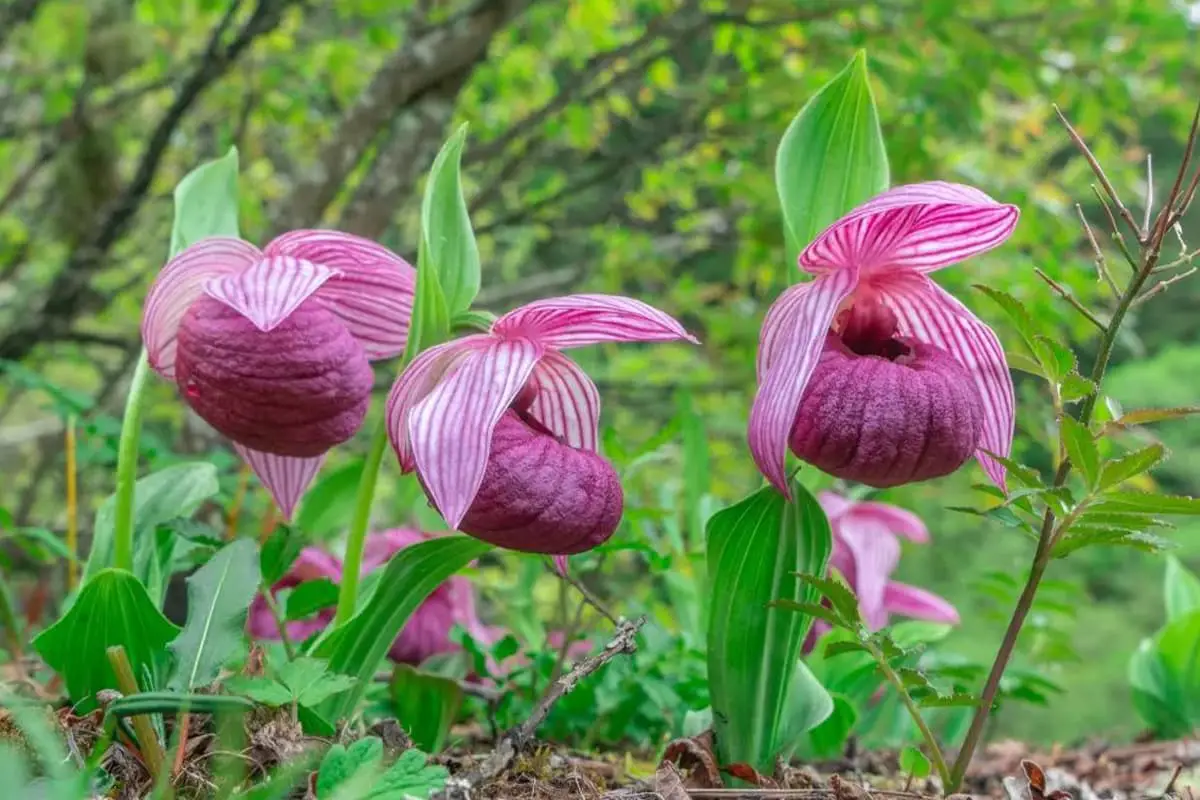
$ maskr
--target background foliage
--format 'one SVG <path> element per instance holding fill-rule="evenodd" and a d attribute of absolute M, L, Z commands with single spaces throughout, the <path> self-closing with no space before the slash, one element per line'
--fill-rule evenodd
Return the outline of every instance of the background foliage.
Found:
<path fill-rule="evenodd" d="M 490 0 L 431 2 L 248 0 L 8 0 L 0 9 L 0 457 L 7 559 L 24 569 L 26 608 L 57 595 L 63 569 L 42 567 L 50 582 L 34 579 L 40 548 L 65 529 L 63 431 L 68 418 L 78 418 L 83 540 L 110 485 L 124 385 L 136 352 L 143 290 L 166 258 L 173 184 L 197 163 L 239 147 L 242 233 L 254 242 L 297 227 L 330 226 L 377 238 L 415 262 L 421 181 L 441 143 L 460 122 L 470 124 L 463 166 L 483 263 L 483 305 L 499 312 L 539 296 L 588 289 L 640 296 L 674 314 L 702 339 L 704 347 L 593 348 L 580 355 L 605 397 L 606 452 L 622 468 L 631 503 L 622 532 L 602 551 L 572 561 L 591 587 L 626 613 L 649 612 L 660 636 L 639 659 L 694 650 L 703 626 L 687 612 L 703 514 L 681 511 L 728 503 L 759 485 L 743 439 L 759 323 L 790 269 L 773 181 L 774 148 L 797 107 L 865 47 L 895 183 L 936 178 L 971 183 L 1024 211 L 1010 245 L 937 278 L 991 322 L 999 317 L 968 285 L 986 283 L 1008 291 L 1071 339 L 1085 331 L 1033 272 L 1037 266 L 1084 298 L 1096 295 L 1096 274 L 1073 205 L 1098 218 L 1087 171 L 1052 116 L 1057 103 L 1089 142 L 1125 197 L 1142 197 L 1146 149 L 1163 177 L 1175 169 L 1198 74 L 1196 15 L 1180 2 L 1130 0 L 1046 4 L 1029 0 L 822 2 Z M 1055 585 L 1022 641 L 1019 662 L 1046 670 L 1066 688 L 1052 711 L 1013 706 L 999 715 L 999 732 L 1037 740 L 1072 740 L 1088 732 L 1131 738 L 1140 727 L 1129 705 L 1124 681 L 1129 652 L 1162 624 L 1161 561 L 1140 554 L 1095 547 L 1054 568 Z M 952 478 L 884 493 L 927 519 L 935 544 L 905 554 L 899 578 L 935 590 L 958 604 L 965 622 L 944 645 L 966 657 L 990 657 L 1016 590 L 1006 577 L 1026 567 L 1028 543 L 998 524 L 945 510 L 972 502 L 973 465 Z M 1127 406 L 1200 404 L 1197 285 L 1184 281 L 1133 322 L 1106 390 Z M 490 555 L 479 571 L 488 619 L 533 642 L 577 616 L 537 559 Z M 145 467 L 158 468 L 202 454 L 219 466 L 221 491 L 205 513 L 222 525 L 243 481 L 234 455 L 159 382 L 142 443 Z M 1153 477 L 1171 493 L 1200 494 L 1200 433 L 1183 420 L 1159 429 L 1173 456 Z M 1046 403 L 1033 381 L 1019 381 L 1018 460 L 1047 464 Z M 673 692 L 644 701 L 664 708 L 698 707 L 685 674 L 641 682 L 614 672 L 612 692 Z M 431 517 L 389 463 L 378 524 Z M 252 490 L 236 517 L 241 528 L 269 525 L 265 494 Z M 305 535 L 336 539 L 343 514 L 316 515 Z M 1199 529 L 1177 534 L 1183 562 L 1200 566 Z M 689 447 L 688 425 L 703 424 L 709 448 Z M 570 729 L 565 705 L 549 723 Z M 623 696 L 615 713 L 642 713 Z M 353 450 L 341 451 L 352 488 Z M 1200 242 L 1196 215 L 1184 239 Z M 322 502 L 343 502 L 335 484 Z"/>

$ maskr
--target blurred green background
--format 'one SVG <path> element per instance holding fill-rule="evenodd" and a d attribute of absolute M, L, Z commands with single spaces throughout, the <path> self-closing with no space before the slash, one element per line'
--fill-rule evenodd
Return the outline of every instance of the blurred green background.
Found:
<path fill-rule="evenodd" d="M 599 0 L 338 0 L 331 2 L 172 0 L 10 0 L 0 8 L 0 471 L 0 503 L 13 525 L 65 529 L 63 420 L 77 417 L 84 542 L 91 513 L 110 491 L 123 389 L 137 351 L 141 296 L 166 255 L 173 186 L 188 169 L 236 144 L 241 154 L 242 232 L 259 244 L 289 228 L 334 227 L 378 239 L 413 261 L 422 177 L 453 125 L 471 124 L 464 170 L 485 267 L 481 306 L 500 312 L 537 297 L 586 290 L 624 293 L 656 304 L 681 318 L 704 346 L 591 348 L 579 357 L 602 389 L 609 448 L 678 452 L 672 435 L 656 441 L 685 390 L 707 426 L 712 495 L 723 504 L 759 485 L 744 440 L 759 323 L 789 272 L 773 178 L 774 149 L 791 116 L 861 48 L 866 50 L 895 183 L 934 179 L 967 182 L 1022 208 L 1022 221 L 1008 246 L 937 277 L 1012 342 L 1015 338 L 971 284 L 986 283 L 1018 296 L 1091 364 L 1090 329 L 1033 274 L 1037 266 L 1089 302 L 1098 302 L 1099 283 L 1074 207 L 1100 222 L 1089 171 L 1053 115 L 1056 103 L 1083 134 L 1136 215 L 1144 206 L 1146 153 L 1153 151 L 1159 197 L 1177 165 L 1200 80 L 1196 17 L 1187 4 L 1157 0 L 890 0 L 883 2 Z M 1048 708 L 1015 706 L 1001 713 L 997 732 L 1042 742 L 1132 738 L 1139 730 L 1123 681 L 1129 652 L 1161 623 L 1161 561 L 1141 553 L 1094 548 L 1053 566 L 1055 604 L 1035 617 L 1025 648 L 1067 688 Z M 945 508 L 980 502 L 969 486 L 983 477 L 973 464 L 952 478 L 887 492 L 885 498 L 922 514 L 934 544 L 906 551 L 898 578 L 936 590 L 958 604 L 965 622 L 951 643 L 965 655 L 989 657 L 1012 602 L 991 572 L 1021 576 L 1031 545 L 1013 531 Z M 1200 282 L 1183 282 L 1136 311 L 1105 391 L 1126 406 L 1200 404 Z M 170 386 L 158 383 L 143 444 L 147 468 L 202 456 L 222 465 L 225 503 L 238 494 L 238 465 L 217 436 L 183 411 Z M 677 461 L 650 459 L 627 479 L 632 511 L 616 543 L 655 542 L 655 504 L 679 505 Z M 1170 492 L 1200 494 L 1200 425 L 1177 421 L 1157 429 L 1174 455 L 1154 478 Z M 1033 380 L 1018 372 L 1018 459 L 1036 466 L 1048 464 L 1049 404 Z M 629 582 L 647 569 L 648 555 L 618 550 L 587 578 L 601 593 L 664 606 L 653 581 Z M 1178 530 L 1179 555 L 1200 568 L 1200 528 Z M 252 531 L 266 512 L 261 491 L 245 501 L 240 524 Z M 63 580 L 61 567 L 42 568 L 49 581 L 27 582 L 28 602 Z M 407 489 L 379 510 L 398 522 L 413 505 Z M 9 546 L 9 569 L 32 577 L 30 560 Z M 514 582 L 503 561 L 483 577 L 500 587 Z M 511 609 L 493 599 L 484 612 L 501 624 Z M 1195 213 L 1182 238 L 1200 243 Z M 383 483 L 403 488 L 389 462 Z M 394 369 L 378 369 L 381 393 Z"/>

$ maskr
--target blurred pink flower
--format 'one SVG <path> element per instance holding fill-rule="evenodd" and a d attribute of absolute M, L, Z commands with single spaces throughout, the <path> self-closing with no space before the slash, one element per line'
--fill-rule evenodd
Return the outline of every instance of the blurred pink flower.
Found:
<path fill-rule="evenodd" d="M 262 250 L 242 239 L 221 237 L 204 238 L 174 257 L 158 274 L 146 297 L 141 332 L 151 368 L 177 385 L 183 399 L 202 419 L 228 438 L 267 488 L 285 518 L 289 518 L 330 449 L 352 437 L 361 426 L 369 404 L 374 375 L 368 361 L 396 356 L 405 348 L 415 281 L 415 270 L 396 254 L 369 240 L 335 231 L 299 230 L 275 238 Z"/>
<path fill-rule="evenodd" d="M 426 598 L 409 619 L 389 650 L 388 657 L 396 662 L 417 665 L 433 655 L 456 651 L 460 647 L 449 638 L 452 628 L 459 624 L 477 641 L 486 647 L 499 637 L 499 629 L 483 625 L 476 613 L 474 590 L 468 578 L 456 574 L 444 582 Z M 285 576 L 272 587 L 272 593 L 323 577 L 337 583 L 341 579 L 343 567 L 340 559 L 318 548 L 310 547 L 304 550 Z M 365 543 L 362 570 L 364 575 L 382 567 L 398 550 L 433 537 L 413 529 L 399 528 L 370 535 Z M 247 625 L 250 636 L 263 639 L 279 639 L 278 629 L 264 598 L 259 595 L 251 605 Z M 324 629 L 333 619 L 334 609 L 327 609 L 310 618 L 286 623 L 289 639 L 301 641 Z"/>
<path fill-rule="evenodd" d="M 468 336 L 427 349 L 410 364 L 393 387 L 386 404 L 390 439 L 404 473 L 415 470 L 429 498 L 450 527 L 504 548 L 561 556 L 583 552 L 605 542 L 617 529 L 623 510 L 623 493 L 614 468 L 598 454 L 599 391 L 589 377 L 561 352 L 568 348 L 607 342 L 697 341 L 672 317 L 640 301 L 595 293 L 535 301 L 498 318 L 487 333 Z M 561 571 L 565 559 L 555 559 Z"/>
<path fill-rule="evenodd" d="M 829 491 L 819 493 L 818 499 L 830 522 L 834 540 L 830 566 L 841 574 L 855 592 L 863 619 L 870 630 L 877 630 L 887 625 L 891 614 L 940 623 L 957 624 L 960 620 L 957 610 L 946 600 L 922 589 L 889 579 L 898 564 L 901 549 L 900 537 L 919 543 L 929 542 L 929 534 L 923 522 L 914 514 L 896 506 L 877 502 L 855 502 Z M 809 651 L 817 639 L 831 628 L 828 623 L 816 620 L 806 642 L 804 650 Z"/>
<path fill-rule="evenodd" d="M 1011 235 L 1019 214 L 1017 207 L 999 203 L 975 188 L 939 181 L 896 187 L 869 200 L 828 227 L 799 254 L 799 268 L 815 277 L 783 292 L 768 311 L 762 325 L 757 363 L 759 387 L 749 417 L 748 440 L 760 472 L 781 492 L 790 496 L 785 467 L 787 449 L 829 474 L 879 488 L 943 476 L 957 470 L 973 453 L 995 484 L 1004 487 L 1004 467 L 986 454 L 1009 455 L 1014 427 L 1014 394 L 1005 356 L 994 332 L 930 278 L 928 274 L 999 246 Z"/>

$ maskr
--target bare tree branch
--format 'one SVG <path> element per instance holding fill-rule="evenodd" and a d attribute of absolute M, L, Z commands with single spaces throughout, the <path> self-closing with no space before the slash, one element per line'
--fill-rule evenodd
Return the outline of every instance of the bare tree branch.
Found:
<path fill-rule="evenodd" d="M 175 131 L 199 97 L 220 78 L 256 38 L 278 26 L 285 8 L 298 0 L 260 0 L 251 15 L 228 46 L 221 43 L 241 2 L 235 0 L 211 34 L 202 60 L 183 82 L 173 101 L 156 126 L 141 156 L 134 176 L 105 214 L 91 239 L 74 251 L 51 283 L 46 299 L 0 340 L 0 359 L 20 361 L 43 339 L 52 338 L 69 329 L 77 316 L 105 303 L 90 286 L 90 279 L 104 265 L 108 251 L 124 234 L 145 198 Z"/>
<path fill-rule="evenodd" d="M 347 177 L 358 164 L 372 143 L 400 108 L 481 60 L 496 32 L 531 4 L 534 0 L 480 0 L 469 12 L 443 25 L 431 29 L 403 47 L 377 71 L 370 83 L 340 122 L 334 135 L 326 142 L 312 167 L 296 182 L 288 196 L 275 211 L 271 228 L 276 233 L 288 229 L 318 225 L 325 211 L 336 197 Z"/>

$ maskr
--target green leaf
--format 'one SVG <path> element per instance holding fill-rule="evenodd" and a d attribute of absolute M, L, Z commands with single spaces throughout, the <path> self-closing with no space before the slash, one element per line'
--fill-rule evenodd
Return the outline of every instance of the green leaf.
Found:
<path fill-rule="evenodd" d="M 1177 557 L 1168 554 L 1164 580 L 1164 602 L 1168 624 L 1200 609 L 1200 579 L 1187 569 Z"/>
<path fill-rule="evenodd" d="M 834 700 L 802 660 L 797 662 L 787 696 L 788 707 L 781 721 L 778 737 L 778 755 L 786 760 L 790 758 L 795 749 L 802 745 L 807 733 L 822 724 L 834 712 Z"/>
<path fill-rule="evenodd" d="M 363 767 L 377 767 L 383 760 L 383 743 L 378 737 L 366 737 L 355 742 L 348 748 L 340 744 L 336 744 L 330 747 L 321 763 L 316 783 L 316 797 L 320 800 L 328 800 L 333 797 L 337 788 L 349 779 Z"/>
<path fill-rule="evenodd" d="M 983 293 L 997 305 L 1009 318 L 1012 322 L 1014 327 L 1029 348 L 1033 351 L 1037 328 L 1032 316 L 1022 303 L 1010 294 L 981 284 L 974 284 L 973 288 Z M 1045 376 L 1044 370 L 1039 369 L 1036 374 Z"/>
<path fill-rule="evenodd" d="M 862 623 L 857 598 L 847 584 L 834 578 L 828 578 L 806 573 L 796 573 L 797 579 L 813 588 L 829 601 L 832 606 L 842 618 L 853 624 Z"/>
<path fill-rule="evenodd" d="M 1161 684 L 1158 688 L 1163 700 L 1180 711 L 1183 718 L 1187 720 L 1189 731 L 1200 725 L 1200 612 L 1193 612 L 1168 624 L 1156 638 L 1154 647 L 1161 665 Z"/>
<path fill-rule="evenodd" d="M 949 694 L 940 694 L 936 693 L 918 698 L 917 703 L 920 707 L 931 708 L 977 707 L 981 702 L 979 697 L 965 692 L 957 692 Z"/>
<path fill-rule="evenodd" d="M 291 794 L 296 785 L 312 771 L 314 756 L 309 752 L 292 759 L 276 768 L 269 778 L 235 795 L 236 800 L 283 800 Z"/>
<path fill-rule="evenodd" d="M 1057 340 L 1043 335 L 1035 335 L 1033 342 L 1033 352 L 1043 367 L 1045 376 L 1055 384 L 1059 384 L 1076 371 L 1077 361 L 1075 356 L 1068 346 Z"/>
<path fill-rule="evenodd" d="M 812 604 L 818 595 L 814 587 L 795 577 L 797 573 L 824 574 L 832 546 L 829 524 L 816 500 L 803 486 L 793 482 L 793 502 L 788 502 L 770 486 L 713 515 L 707 524 L 708 588 L 711 607 L 708 635 L 708 676 L 715 731 L 722 763 L 745 762 L 764 772 L 771 770 L 779 743 L 779 735 L 801 644 L 813 618 L 771 605 L 776 600 Z"/>
<path fill-rule="evenodd" d="M 1186 496 L 1175 496 L 1136 492 L 1108 492 L 1097 502 L 1092 504 L 1091 509 L 1098 511 L 1111 511 L 1122 512 L 1126 511 L 1191 516 L 1200 515 L 1200 499 Z"/>
<path fill-rule="evenodd" d="M 391 685 L 392 709 L 397 719 L 402 720 L 405 729 L 418 747 L 428 752 L 441 752 L 452 724 L 463 702 L 463 691 L 456 680 L 420 671 L 410 665 L 398 664 L 394 669 Z"/>
<path fill-rule="evenodd" d="M 916 779 L 923 779 L 929 776 L 931 771 L 931 764 L 928 758 L 915 746 L 906 746 L 900 752 L 898 761 L 900 770 Z"/>
<path fill-rule="evenodd" d="M 428 764 L 428 757 L 418 749 L 410 749 L 403 752 L 382 777 L 377 788 L 368 795 L 368 800 L 391 800 L 395 798 L 426 800 L 434 793 L 443 789 L 450 774 L 444 766 Z"/>
<path fill-rule="evenodd" d="M 1079 401 L 1094 394 L 1097 390 L 1096 385 L 1089 379 L 1083 377 L 1077 373 L 1072 373 L 1063 379 L 1059 387 L 1060 396 L 1064 402 L 1070 403 Z"/>
<path fill-rule="evenodd" d="M 491 545 L 466 536 L 453 535 L 422 542 L 405 548 L 392 557 L 383 571 L 376 590 L 354 617 L 334 630 L 317 644 L 315 655 L 328 658 L 331 671 L 352 675 L 357 678 L 356 687 L 317 709 L 325 719 L 336 720 L 349 715 L 370 683 L 376 668 L 412 613 L 435 588 L 456 572 L 489 550 Z"/>
<path fill-rule="evenodd" d="M 810 616 L 829 623 L 836 628 L 854 630 L 854 624 L 844 618 L 833 609 L 818 603 L 798 602 L 790 600 L 775 600 L 768 604 L 770 606 Z"/>
<path fill-rule="evenodd" d="M 243 676 L 239 675 L 228 678 L 223 681 L 224 688 L 231 693 L 248 697 L 261 704 L 278 707 L 289 705 L 294 699 L 292 693 L 281 683 L 275 679 L 258 676 Z"/>
<path fill-rule="evenodd" d="M 1061 429 L 1064 446 L 1073 465 L 1079 472 L 1089 488 L 1095 487 L 1099 477 L 1100 467 L 1099 455 L 1093 438 L 1087 427 L 1069 416 L 1064 416 L 1061 423 Z"/>
<path fill-rule="evenodd" d="M 287 572 L 305 546 L 305 540 L 298 530 L 285 524 L 279 524 L 265 542 L 260 555 L 260 568 L 263 585 L 272 586 L 280 580 Z"/>
<path fill-rule="evenodd" d="M 445 297 L 436 271 L 428 266 L 423 247 L 418 254 L 418 262 L 415 292 L 406 349 L 406 363 L 411 361 L 417 353 L 444 340 L 449 334 L 449 313 Z"/>
<path fill-rule="evenodd" d="M 175 215 L 170 244 L 172 257 L 201 239 L 212 236 L 239 237 L 238 212 L 238 151 L 232 146 L 225 156 L 208 162 L 188 173 L 176 186 L 174 192 Z"/>
<path fill-rule="evenodd" d="M 858 717 L 858 713 L 850 699 L 842 694 L 832 693 L 833 709 L 830 715 L 819 725 L 809 732 L 807 746 L 801 749 L 801 756 L 807 760 L 818 759 L 830 759 L 842 755 Z"/>
<path fill-rule="evenodd" d="M 823 650 L 823 656 L 827 659 L 850 653 L 866 653 L 870 654 L 870 649 L 863 642 L 851 640 L 835 640 L 828 643 Z"/>
<path fill-rule="evenodd" d="M 1137 409 L 1123 413 L 1105 425 L 1106 430 L 1110 428 L 1122 428 L 1178 419 L 1200 414 L 1200 406 L 1187 406 L 1183 407 Z"/>
<path fill-rule="evenodd" d="M 1166 457 L 1166 451 L 1162 444 L 1155 443 L 1105 463 L 1102 470 L 1097 488 L 1101 491 L 1114 487 L 1131 478 L 1141 474 L 1151 469 Z"/>
<path fill-rule="evenodd" d="M 300 583 L 292 589 L 288 595 L 286 605 L 286 619 L 290 621 L 305 619 L 322 610 L 337 605 L 339 590 L 337 585 L 327 578 L 319 578 Z"/>
<path fill-rule="evenodd" d="M 789 125 L 780 142 L 775 159 L 775 180 L 784 218 L 789 264 L 794 264 L 799 252 L 830 224 L 855 207 L 886 189 L 890 183 L 887 155 L 870 86 L 865 52 L 859 51 L 847 66 L 806 103 Z"/>
<path fill-rule="evenodd" d="M 302 705 L 315 707 L 331 696 L 347 690 L 355 685 L 355 679 L 349 675 L 330 673 L 327 661 L 306 657 L 299 657 L 283 664 L 276 672 L 276 678 L 288 688 L 296 700 Z"/>
<path fill-rule="evenodd" d="M 302 503 L 294 519 L 293 527 L 304 534 L 304 538 L 328 539 L 342 532 L 346 526 L 346 522 L 351 516 L 364 463 L 364 459 L 357 459 L 325 474 L 305 493 Z"/>
<path fill-rule="evenodd" d="M 206 685 L 216 678 L 224 663 L 243 650 L 245 645 L 244 629 L 248 610 L 258 590 L 260 578 L 257 544 L 251 539 L 244 538 L 235 540 L 219 551 L 202 567 L 188 579 L 188 617 L 181 634 L 170 646 L 176 658 L 176 665 L 168 687 L 180 691 Z"/>
<path fill-rule="evenodd" d="M 206 500 L 219 492 L 216 467 L 209 463 L 194 462 L 174 465 L 142 477 L 136 482 L 133 518 L 135 543 L 154 537 L 157 527 L 163 523 L 181 516 L 190 516 Z M 84 583 L 111 565 L 113 556 L 115 496 L 109 496 L 97 512 L 93 529 L 93 542 L 82 576 Z M 145 581 L 146 575 L 138 575 Z"/>
<path fill-rule="evenodd" d="M 919 620 L 903 620 L 890 626 L 890 633 L 892 641 L 900 648 L 907 649 L 926 644 L 931 644 L 944 640 L 956 627 L 948 624 Z"/>
<path fill-rule="evenodd" d="M 180 630 L 165 618 L 151 600 L 142 584 L 131 573 L 114 569 L 106 569 L 98 572 L 83 586 L 75 602 L 65 615 L 34 639 L 33 646 L 49 666 L 63 677 L 72 700 L 79 705 L 79 714 L 95 708 L 95 693 L 102 689 L 118 689 L 116 679 L 108 660 L 106 649 L 117 644 L 123 646 L 136 676 L 159 674 L 164 665 L 168 644 Z"/>
<path fill-rule="evenodd" d="M 1134 706 L 1138 713 L 1160 738 L 1171 739 L 1188 735 L 1195 729 L 1195 723 L 1189 717 L 1187 699 L 1184 694 L 1185 689 L 1178 675 L 1174 674 L 1158 649 L 1158 644 L 1162 637 L 1162 633 L 1152 639 L 1143 639 L 1130 659 L 1127 675 Z M 1200 614 L 1192 614 L 1172 624 L 1186 624 L 1188 620 L 1200 619 Z"/>
<path fill-rule="evenodd" d="M 106 709 L 107 713 L 120 717 L 134 716 L 144 714 L 156 714 L 189 712 L 193 713 L 212 714 L 234 711 L 241 712 L 253 709 L 253 704 L 241 697 L 207 694 L 191 694 L 172 691 L 144 692 L 119 698 L 111 702 Z"/>
<path fill-rule="evenodd" d="M 465 122 L 445 143 L 435 159 L 431 168 L 421 207 L 422 252 L 426 255 L 422 268 L 433 270 L 437 275 L 449 316 L 469 309 L 480 288 L 480 256 L 463 194 L 461 178 L 461 161 L 467 130 Z"/>
<path fill-rule="evenodd" d="M 1092 528 L 1084 526 L 1073 526 L 1068 532 L 1055 546 L 1052 551 L 1053 558 L 1061 558 L 1081 548 L 1096 545 L 1119 546 L 1129 547 L 1146 552 L 1155 553 L 1161 552 L 1174 546 L 1169 540 L 1148 533 L 1127 531 L 1120 529 Z"/>

